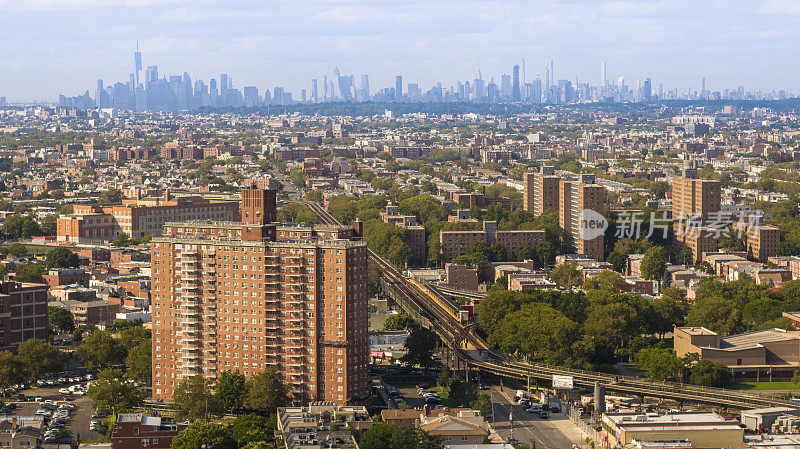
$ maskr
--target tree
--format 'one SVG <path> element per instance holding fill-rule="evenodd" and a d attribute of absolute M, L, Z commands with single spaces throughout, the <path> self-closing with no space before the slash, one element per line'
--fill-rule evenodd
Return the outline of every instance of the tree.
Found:
<path fill-rule="evenodd" d="M 170 448 L 173 449 L 237 449 L 237 444 L 227 424 L 195 421 L 188 427 L 178 433 L 173 439 Z"/>
<path fill-rule="evenodd" d="M 294 185 L 299 189 L 303 189 L 306 185 L 306 178 L 304 172 L 299 167 L 295 167 L 290 170 L 289 178 Z"/>
<path fill-rule="evenodd" d="M 718 387 L 725 387 L 733 384 L 733 378 L 731 370 L 725 365 L 720 363 L 707 360 L 701 360 L 691 368 L 690 382 L 695 385 Z"/>
<path fill-rule="evenodd" d="M 98 198 L 98 203 L 103 204 L 113 204 L 120 203 L 123 197 L 123 193 L 121 189 L 113 188 L 108 190 L 101 193 Z"/>
<path fill-rule="evenodd" d="M 130 245 L 131 244 L 131 240 L 129 235 L 128 234 L 124 232 L 120 232 L 117 236 L 111 243 L 113 246 L 120 247 L 126 247 Z"/>
<path fill-rule="evenodd" d="M 242 407 L 244 400 L 244 395 L 246 391 L 246 377 L 238 371 L 225 370 L 221 373 L 214 386 L 215 396 L 225 412 L 237 413 Z"/>
<path fill-rule="evenodd" d="M 474 410 L 478 410 L 485 417 L 491 413 L 492 409 L 491 399 L 489 394 L 483 393 L 478 395 L 477 399 L 470 404 L 470 407 Z"/>
<path fill-rule="evenodd" d="M 25 364 L 25 371 L 29 379 L 35 381 L 45 374 L 55 373 L 61 370 L 66 360 L 64 355 L 50 344 L 37 339 L 29 339 L 18 347 L 17 353 L 20 359 Z"/>
<path fill-rule="evenodd" d="M 323 196 L 321 191 L 317 189 L 312 189 L 307 192 L 306 197 L 307 200 L 313 202 L 321 203 L 323 200 Z"/>
<path fill-rule="evenodd" d="M 577 264 L 574 262 L 565 262 L 553 269 L 550 273 L 550 279 L 554 282 L 561 288 L 567 290 L 571 290 L 579 286 L 581 282 L 581 275 L 577 268 Z"/>
<path fill-rule="evenodd" d="M 207 419 L 211 416 L 217 416 L 222 414 L 222 407 L 210 390 L 208 381 L 202 376 L 198 375 L 190 377 L 184 377 L 175 389 L 173 395 L 173 400 L 177 419 L 193 421 L 200 419 Z"/>
<path fill-rule="evenodd" d="M 46 255 L 45 264 L 46 269 L 59 268 L 77 268 L 79 264 L 79 259 L 77 255 L 69 249 L 64 247 L 59 247 L 49 250 Z"/>
<path fill-rule="evenodd" d="M 395 424 L 389 423 L 377 423 L 368 430 L 364 432 L 359 443 L 360 449 L 440 449 L 442 445 L 441 437 L 431 436 L 421 429 L 410 427 L 400 427 Z"/>
<path fill-rule="evenodd" d="M 8 253 L 11 257 L 17 258 L 22 257 L 28 254 L 28 251 L 26 246 L 22 244 L 18 243 L 13 243 L 7 247 Z"/>
<path fill-rule="evenodd" d="M 643 348 L 636 355 L 636 362 L 638 367 L 646 372 L 647 377 L 657 380 L 662 381 L 673 378 L 678 375 L 680 370 L 683 366 L 683 361 L 675 355 L 672 350 L 664 348 Z"/>
<path fill-rule="evenodd" d="M 345 196 L 337 196 L 329 199 L 328 204 L 328 212 L 342 224 L 349 224 L 355 219 L 358 212 L 357 202 L 354 198 Z"/>
<path fill-rule="evenodd" d="M 274 412 L 279 407 L 285 406 L 290 403 L 289 392 L 289 387 L 281 381 L 274 367 L 268 367 L 267 369 L 252 376 L 246 381 L 246 392 L 244 402 L 245 407 L 265 414 Z"/>
<path fill-rule="evenodd" d="M 98 411 L 108 411 L 115 415 L 129 410 L 137 406 L 141 403 L 141 399 L 132 385 L 124 381 L 125 378 L 121 370 L 105 370 L 100 372 L 97 379 L 90 386 L 86 394 L 93 399 L 94 408 Z"/>
<path fill-rule="evenodd" d="M 73 332 L 75 329 L 75 325 L 73 317 L 70 311 L 64 308 L 50 306 L 48 309 L 48 325 L 54 330 L 60 332 Z"/>
<path fill-rule="evenodd" d="M 268 419 L 256 414 L 247 414 L 237 416 L 233 423 L 232 432 L 234 438 L 241 449 L 249 444 L 262 442 L 271 443 L 273 439 L 273 433 L 276 426 L 272 419 Z M 270 416 L 276 416 L 274 413 Z"/>
<path fill-rule="evenodd" d="M 593 289 L 602 290 L 614 293 L 621 293 L 626 284 L 625 279 L 617 272 L 610 270 L 604 270 L 593 277 L 586 280 L 583 285 L 583 289 Z"/>
<path fill-rule="evenodd" d="M 3 393 L 3 397 L 5 397 L 5 390 L 13 385 L 21 383 L 25 380 L 25 364 L 21 359 L 21 358 L 7 350 L 0 351 L 0 389 Z"/>
<path fill-rule="evenodd" d="M 152 376 L 152 359 L 151 340 L 142 341 L 142 342 L 130 349 L 126 358 L 125 362 L 127 370 L 126 375 L 133 380 L 149 384 Z"/>
<path fill-rule="evenodd" d="M 85 363 L 87 367 L 91 369 L 101 367 L 120 364 L 125 360 L 125 350 L 116 339 L 113 338 L 109 332 L 103 330 L 95 329 L 74 352 L 75 358 Z"/>
<path fill-rule="evenodd" d="M 33 215 L 27 215 L 20 213 L 15 213 L 5 219 L 2 228 L 3 232 L 11 239 L 17 239 L 19 238 L 28 239 L 33 236 L 42 234 L 40 228 Z"/>
<path fill-rule="evenodd" d="M 689 307 L 686 298 L 686 293 L 681 289 L 673 287 L 665 287 L 662 291 L 661 295 L 653 300 L 653 307 L 656 317 L 655 326 L 654 330 L 662 335 L 673 330 L 674 326 L 682 325 L 685 319 Z"/>
<path fill-rule="evenodd" d="M 425 328 L 419 327 L 411 331 L 404 344 L 404 348 L 406 349 L 406 353 L 402 358 L 403 363 L 412 366 L 418 365 L 422 367 L 429 367 L 434 365 L 433 355 L 436 348 L 437 337 L 435 333 Z"/>
<path fill-rule="evenodd" d="M 534 361 L 554 365 L 577 367 L 587 367 L 587 355 L 581 344 L 581 330 L 580 325 L 549 305 L 541 302 L 534 302 L 523 305 L 517 310 L 507 314 L 496 324 L 496 328 L 489 334 L 488 342 L 510 354 L 516 354 Z"/>
<path fill-rule="evenodd" d="M 118 332 L 118 340 L 121 346 L 127 351 L 144 342 L 150 343 L 151 335 L 151 330 L 146 328 L 139 323 L 132 323 L 125 320 L 118 320 L 114 322 L 118 327 L 121 323 L 124 327 L 120 330 L 114 332 Z"/>
<path fill-rule="evenodd" d="M 42 265 L 35 263 L 29 263 L 17 267 L 14 279 L 19 282 L 32 283 L 44 283 L 43 274 L 45 274 L 45 269 Z"/>
<path fill-rule="evenodd" d="M 661 280 L 665 275 L 667 261 L 662 248 L 659 246 L 654 246 L 645 251 L 640 262 L 640 270 L 644 279 L 655 280 Z"/>
<path fill-rule="evenodd" d="M 400 314 L 389 316 L 386 320 L 384 324 L 384 330 L 390 331 L 395 330 L 400 330 L 409 329 L 416 325 L 413 319 L 410 315 L 403 313 Z"/>

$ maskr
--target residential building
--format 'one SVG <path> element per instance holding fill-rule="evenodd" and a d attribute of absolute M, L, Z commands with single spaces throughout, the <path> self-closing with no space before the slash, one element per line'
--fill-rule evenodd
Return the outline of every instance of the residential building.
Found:
<path fill-rule="evenodd" d="M 153 416 L 148 416 L 142 413 L 129 413 L 118 415 L 111 432 L 111 449 L 138 449 L 142 448 L 155 449 L 169 449 L 173 438 L 188 425 L 176 423 L 172 418 Z"/>
<path fill-rule="evenodd" d="M 416 216 L 412 215 L 400 215 L 399 208 L 395 205 L 390 204 L 386 206 L 385 211 L 381 213 L 381 219 L 385 222 L 404 228 L 406 240 L 412 252 L 411 263 L 417 265 L 424 265 L 427 261 L 427 245 L 426 232 L 424 227 L 419 225 Z"/>
<path fill-rule="evenodd" d="M 121 309 L 121 305 L 115 302 L 104 300 L 85 301 L 75 300 L 66 300 L 51 302 L 51 306 L 64 308 L 70 311 L 77 326 L 89 324 L 98 325 L 105 325 L 113 323 L 116 319 L 116 315 Z"/>
<path fill-rule="evenodd" d="M 200 374 L 213 381 L 223 370 L 238 370 L 247 377 L 274 366 L 281 379 L 289 384 L 297 401 L 322 400 L 340 404 L 369 395 L 366 282 L 367 250 L 365 241 L 353 239 L 355 231 L 351 227 L 282 225 L 274 223 L 276 213 L 274 192 L 261 189 L 242 189 L 242 222 L 200 222 L 166 223 L 162 237 L 153 238 L 151 307 L 153 330 L 153 398 L 169 400 L 180 379 Z"/>
<path fill-rule="evenodd" d="M 42 430 L 44 426 L 44 417 L 38 416 L 0 416 L 0 447 L 7 449 L 35 449 L 41 447 L 42 439 Z"/>
<path fill-rule="evenodd" d="M 554 175 L 554 168 L 550 166 L 542 166 L 539 173 L 526 173 L 524 176 L 524 183 L 523 206 L 524 210 L 537 216 L 550 209 L 558 210 L 559 206 L 559 188 L 561 177 Z"/>
<path fill-rule="evenodd" d="M 477 291 L 479 283 L 477 269 L 468 267 L 464 265 L 450 263 L 446 263 L 445 266 L 445 282 L 449 287 L 467 291 Z"/>
<path fill-rule="evenodd" d="M 769 258 L 777 255 L 778 247 L 780 240 L 780 229 L 776 227 L 763 225 L 761 226 L 753 226 L 748 229 L 746 235 L 746 249 L 749 256 L 765 263 Z"/>
<path fill-rule="evenodd" d="M 122 204 L 108 205 L 87 204 L 83 205 L 74 205 L 72 214 L 59 216 L 57 227 L 57 241 L 78 243 L 88 243 L 114 240 L 122 232 L 135 239 L 146 235 L 160 235 L 164 223 L 172 221 L 195 220 L 237 220 L 239 208 L 237 203 L 229 201 L 215 201 L 198 198 L 182 198 L 172 199 L 168 191 L 164 198 L 155 200 L 141 199 L 123 200 Z"/>
<path fill-rule="evenodd" d="M 600 215 L 604 214 L 605 200 L 605 188 L 595 182 L 595 175 L 583 174 L 576 180 L 561 179 L 559 187 L 559 223 L 569 236 L 572 243 L 577 252 L 597 260 L 602 260 L 604 253 L 604 235 L 588 239 L 584 238 L 583 232 L 585 211 L 593 211 Z"/>
<path fill-rule="evenodd" d="M 466 253 L 467 248 L 478 242 L 497 243 L 504 247 L 508 255 L 513 254 L 516 249 L 523 246 L 535 246 L 545 241 L 545 230 L 513 230 L 501 231 L 497 230 L 497 223 L 493 221 L 484 221 L 482 231 L 440 231 L 440 253 L 444 262 L 448 262 Z"/>
<path fill-rule="evenodd" d="M 23 283 L 11 281 L 0 282 L 0 350 L 15 350 L 22 343 L 32 338 L 44 341 L 48 340 L 47 296 L 48 286 L 44 284 Z"/>
<path fill-rule="evenodd" d="M 440 437 L 443 441 L 444 445 L 453 444 L 482 444 L 489 433 L 484 419 L 479 412 L 470 410 L 463 413 L 459 413 L 457 417 L 450 414 L 445 414 L 429 416 L 422 415 L 419 428 L 431 435 Z"/>
<path fill-rule="evenodd" d="M 277 411 L 277 425 L 276 434 L 280 435 L 286 449 L 321 449 L 333 447 L 345 449 L 359 449 L 354 435 L 359 435 L 373 426 L 374 422 L 370 418 L 368 411 L 364 406 L 337 405 L 331 402 L 313 402 L 305 406 L 289 407 L 279 407 Z"/>
<path fill-rule="evenodd" d="M 681 174 L 672 177 L 672 216 L 676 221 L 675 239 L 688 245 L 692 250 L 695 263 L 702 261 L 702 253 L 708 251 L 717 251 L 717 238 L 715 233 L 703 227 L 711 221 L 721 209 L 721 184 L 719 180 L 697 179 L 697 169 L 686 167 Z M 686 220 L 695 219 L 698 226 L 689 226 Z"/>

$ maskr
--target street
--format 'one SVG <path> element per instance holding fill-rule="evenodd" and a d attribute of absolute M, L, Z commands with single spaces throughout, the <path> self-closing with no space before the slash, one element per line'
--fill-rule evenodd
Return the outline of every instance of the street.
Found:
<path fill-rule="evenodd" d="M 510 415 L 513 419 L 513 436 L 519 441 L 528 445 L 535 443 L 535 448 L 556 449 L 569 449 L 575 444 L 581 444 L 583 436 L 579 429 L 572 423 L 564 413 L 564 407 L 560 405 L 560 412 L 556 414 L 550 413 L 548 419 L 541 419 L 538 415 L 525 412 L 524 406 L 516 404 L 513 399 L 514 391 L 506 387 L 502 393 L 498 387 L 493 387 L 489 390 L 493 403 L 493 425 L 498 434 L 507 439 L 512 433 L 512 423 L 508 421 Z M 557 403 L 554 398 L 553 403 Z"/>

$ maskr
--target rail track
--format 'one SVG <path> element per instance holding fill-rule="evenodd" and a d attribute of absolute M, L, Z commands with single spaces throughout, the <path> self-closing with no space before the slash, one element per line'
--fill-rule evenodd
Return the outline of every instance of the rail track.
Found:
<path fill-rule="evenodd" d="M 368 249 L 369 262 L 380 268 L 386 285 L 408 302 L 404 305 L 421 315 L 428 317 L 431 327 L 460 360 L 464 361 L 472 368 L 488 374 L 519 380 L 539 379 L 550 380 L 553 375 L 571 376 L 575 384 L 581 386 L 591 386 L 597 383 L 604 385 L 606 389 L 627 395 L 645 396 L 738 409 L 770 407 L 780 406 L 800 409 L 800 404 L 778 397 L 753 394 L 732 390 L 713 388 L 670 382 L 658 382 L 639 378 L 515 361 L 509 357 L 492 350 L 474 330 L 474 326 L 461 322 L 457 313 L 453 312 L 451 303 L 439 292 L 404 276 L 400 271 L 373 251 Z M 307 202 L 308 206 L 319 216 L 324 224 L 341 225 L 324 207 L 317 203 Z"/>

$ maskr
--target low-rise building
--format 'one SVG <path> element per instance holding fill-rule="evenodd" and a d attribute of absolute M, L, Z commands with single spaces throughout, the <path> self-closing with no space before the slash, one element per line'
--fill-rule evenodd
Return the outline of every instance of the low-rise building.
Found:
<path fill-rule="evenodd" d="M 477 291 L 479 283 L 477 269 L 468 267 L 463 265 L 449 263 L 445 265 L 445 281 L 448 286 L 452 288 L 468 291 Z"/>
<path fill-rule="evenodd" d="M 712 331 L 703 327 L 675 327 L 674 332 L 674 349 L 678 357 L 691 353 L 697 353 L 701 359 L 721 363 L 731 368 L 734 378 L 738 380 L 771 381 L 779 379 L 790 379 L 800 360 L 800 331 L 788 331 L 781 329 L 768 329 L 723 337 Z"/>
<path fill-rule="evenodd" d="M 372 427 L 373 422 L 364 406 L 358 406 L 336 405 L 331 402 L 313 402 L 306 406 L 288 407 L 280 407 L 277 411 L 277 425 L 276 434 L 280 435 L 285 449 L 316 449 L 329 448 L 334 443 L 336 448 L 348 449 L 358 449 L 354 433 L 359 434 Z"/>
<path fill-rule="evenodd" d="M 47 300 L 48 285 L 44 284 L 23 283 L 11 281 L 0 282 L 0 331 L 0 350 L 15 350 L 22 343 L 32 338 L 47 341 L 48 337 Z"/>
<path fill-rule="evenodd" d="M 737 448 L 743 446 L 744 430 L 737 421 L 725 418 L 713 412 L 677 412 L 667 414 L 649 413 L 645 414 L 629 413 L 604 413 L 602 417 L 602 429 L 599 437 L 606 440 L 609 447 L 682 447 L 698 449 L 707 448 Z M 682 445 L 674 445 L 681 442 L 685 443 Z"/>
<path fill-rule="evenodd" d="M 169 449 L 172 441 L 179 431 L 186 427 L 186 424 L 178 424 L 171 418 L 152 416 L 148 416 L 142 413 L 118 414 L 111 436 L 112 449 L 139 449 L 143 448 L 154 449 Z"/>

